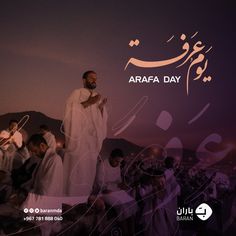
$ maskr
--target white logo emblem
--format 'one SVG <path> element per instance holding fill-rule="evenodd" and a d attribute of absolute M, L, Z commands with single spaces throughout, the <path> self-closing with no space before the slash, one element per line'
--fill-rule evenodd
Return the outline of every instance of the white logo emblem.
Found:
<path fill-rule="evenodd" d="M 212 210 L 210 206 L 208 204 L 204 203 L 201 204 L 196 208 L 195 212 L 199 219 L 203 220 L 204 221 L 208 219 L 209 219 L 209 218 L 212 214 Z"/>
<path fill-rule="evenodd" d="M 39 209 L 37 208 L 35 208 L 35 213 L 39 213 Z"/>
<path fill-rule="evenodd" d="M 29 210 L 30 213 L 33 213 L 34 211 L 33 207 L 32 209 L 31 207 Z"/>
<path fill-rule="evenodd" d="M 26 208 L 24 208 L 24 213 L 28 213 L 28 209 Z"/>

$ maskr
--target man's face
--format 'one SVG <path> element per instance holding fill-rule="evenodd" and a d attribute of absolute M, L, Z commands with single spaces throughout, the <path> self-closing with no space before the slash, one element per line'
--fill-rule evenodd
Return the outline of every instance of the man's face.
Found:
<path fill-rule="evenodd" d="M 97 74 L 95 73 L 89 73 L 86 79 L 84 79 L 84 84 L 85 88 L 91 89 L 95 89 L 97 85 L 96 86 Z"/>
<path fill-rule="evenodd" d="M 181 157 L 180 156 L 176 156 L 175 158 L 174 167 L 176 169 L 180 167 L 181 159 Z"/>
<path fill-rule="evenodd" d="M 12 122 L 9 126 L 9 130 L 15 132 L 18 128 L 18 124 L 16 122 Z"/>
<path fill-rule="evenodd" d="M 109 161 L 112 167 L 118 167 L 122 161 L 123 159 L 123 157 L 117 157 L 113 158 L 111 156 Z"/>
<path fill-rule="evenodd" d="M 158 190 L 164 190 L 166 185 L 166 180 L 164 176 L 156 176 L 152 178 L 154 179 L 153 180 L 152 182 L 154 187 Z"/>
<path fill-rule="evenodd" d="M 43 135 L 46 134 L 47 131 L 43 129 L 40 128 L 39 133 Z"/>
<path fill-rule="evenodd" d="M 29 143 L 28 146 L 28 148 L 31 154 L 36 156 L 40 158 L 43 158 L 45 154 L 47 149 L 47 145 L 46 145 L 43 143 L 42 143 L 38 146 L 36 146 L 31 143 Z"/>

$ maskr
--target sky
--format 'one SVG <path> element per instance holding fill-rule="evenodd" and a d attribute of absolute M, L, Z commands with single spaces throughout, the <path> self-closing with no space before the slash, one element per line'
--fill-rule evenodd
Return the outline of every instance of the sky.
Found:
<path fill-rule="evenodd" d="M 213 132 L 221 135 L 224 143 L 233 142 L 236 146 L 235 135 L 236 130 L 235 123 L 235 84 L 234 76 L 235 58 L 235 31 L 233 27 L 235 21 L 233 1 L 166 1 L 71 1 L 50 0 L 40 1 L 10 1 L 0 1 L 0 78 L 1 88 L 0 115 L 11 112 L 17 112 L 35 110 L 55 119 L 63 119 L 65 103 L 67 98 L 73 90 L 82 87 L 81 74 L 87 70 L 96 70 L 98 77 L 98 92 L 108 99 L 107 109 L 109 114 L 108 131 L 108 137 L 124 138 L 141 145 L 147 145 L 157 143 L 164 145 L 173 137 L 179 137 L 185 147 L 197 148 L 203 139 Z M 177 64 L 169 65 L 158 68 L 142 68 L 129 64 L 125 71 L 125 66 L 131 57 L 147 61 L 160 61 L 173 58 L 184 52 L 182 48 L 183 42 L 179 39 L 182 34 L 186 34 L 186 41 L 191 45 L 199 40 L 208 48 L 213 47 L 205 56 L 208 60 L 206 75 L 212 77 L 212 81 L 204 83 L 201 79 L 193 81 L 193 72 L 190 73 L 189 94 L 186 94 L 186 77 L 189 66 L 188 62 L 180 68 L 176 68 Z M 138 75 L 142 76 L 155 75 L 161 79 L 164 75 L 173 76 L 181 76 L 181 83 L 158 83 L 140 84 L 129 83 L 129 77 Z M 130 114 L 140 105 L 139 101 L 144 102 L 132 122 L 121 134 L 114 136 L 118 124 L 128 119 Z M 172 116 L 172 122 L 169 128 L 164 130 L 156 125 L 156 121 L 162 111 L 166 111 Z M 207 110 L 193 124 L 187 124 L 208 104 Z M 139 45 L 131 47 L 129 41 L 139 39 Z M 195 32 L 199 33 L 192 39 Z M 173 36 L 172 40 L 166 43 Z"/>

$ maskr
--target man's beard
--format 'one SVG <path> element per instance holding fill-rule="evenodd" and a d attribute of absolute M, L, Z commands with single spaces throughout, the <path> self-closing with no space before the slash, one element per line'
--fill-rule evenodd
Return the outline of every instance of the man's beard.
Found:
<path fill-rule="evenodd" d="M 92 90 L 96 88 L 96 83 L 86 83 L 86 87 L 89 89 L 93 89 Z"/>

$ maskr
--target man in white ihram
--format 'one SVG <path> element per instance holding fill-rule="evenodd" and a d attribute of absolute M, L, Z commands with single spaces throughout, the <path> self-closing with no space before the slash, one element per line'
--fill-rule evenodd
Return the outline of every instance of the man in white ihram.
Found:
<path fill-rule="evenodd" d="M 88 71 L 83 74 L 83 82 L 84 88 L 74 90 L 66 102 L 66 108 L 64 121 L 64 125 L 66 140 L 66 150 L 64 158 L 64 186 L 65 194 L 71 196 L 89 196 L 91 192 L 96 172 L 96 168 L 97 158 L 101 149 L 103 141 L 106 136 L 107 113 L 105 107 L 107 100 L 106 98 L 102 98 L 101 95 L 95 92 L 97 75 L 94 71 Z"/>
<path fill-rule="evenodd" d="M 0 132 L 0 169 L 7 171 L 11 171 L 13 169 L 12 168 L 14 157 L 19 147 L 20 148 L 21 148 L 23 141 L 22 135 L 18 130 L 18 121 L 16 120 L 10 120 L 8 129 Z"/>
<path fill-rule="evenodd" d="M 56 152 L 56 146 L 57 148 L 56 139 L 53 133 L 52 133 L 47 125 L 42 124 L 39 128 L 40 128 L 40 132 L 38 133 L 42 134 L 48 145 L 52 150 Z"/>

